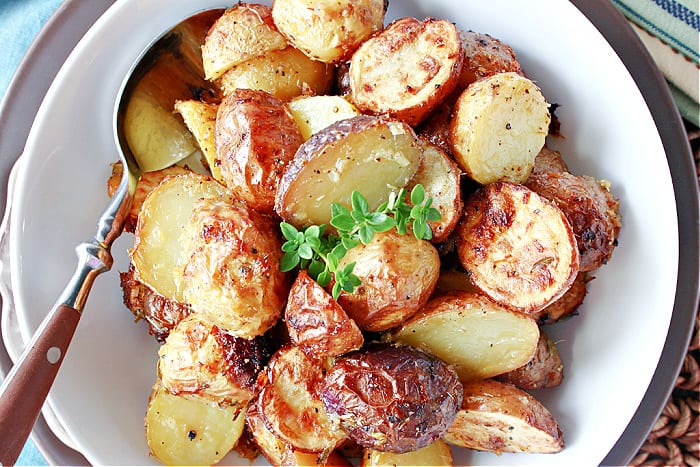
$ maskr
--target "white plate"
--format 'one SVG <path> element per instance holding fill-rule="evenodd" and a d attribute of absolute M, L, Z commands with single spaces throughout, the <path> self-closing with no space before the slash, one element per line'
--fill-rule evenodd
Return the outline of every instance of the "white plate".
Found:
<path fill-rule="evenodd" d="M 678 260 L 676 210 L 672 184 L 663 147 L 649 110 L 630 75 L 603 37 L 570 3 L 552 0 L 533 3 L 508 0 L 476 2 L 435 0 L 390 2 L 389 19 L 406 15 L 450 18 L 461 28 L 487 32 L 513 46 L 527 74 L 538 82 L 549 101 L 561 104 L 558 113 L 565 138 L 549 141 L 564 154 L 573 171 L 611 180 L 614 193 L 622 199 L 623 230 L 612 261 L 597 273 L 579 317 L 548 329 L 558 343 L 567 368 L 563 386 L 536 394 L 554 414 L 565 433 L 566 448 L 557 455 L 496 455 L 455 450 L 455 464 L 504 465 L 593 465 L 599 463 L 622 434 L 648 386 L 662 350 L 673 309 Z M 96 220 L 107 201 L 105 186 L 110 162 L 116 160 L 111 119 L 119 85 L 135 59 L 156 36 L 186 16 L 204 8 L 225 6 L 231 2 L 176 0 L 124 0 L 116 3 L 90 30 L 66 62 L 46 96 L 33 125 L 18 178 L 10 227 L 12 286 L 20 330 L 25 337 L 33 332 L 64 286 L 75 265 L 74 246 L 94 234 Z M 134 324 L 131 314 L 122 304 L 117 272 L 125 270 L 132 237 L 125 235 L 114 244 L 115 267 L 96 282 L 74 341 L 48 401 L 78 449 L 93 464 L 154 464 L 143 437 L 143 415 L 155 372 L 157 343 L 147 334 L 144 323 Z"/>

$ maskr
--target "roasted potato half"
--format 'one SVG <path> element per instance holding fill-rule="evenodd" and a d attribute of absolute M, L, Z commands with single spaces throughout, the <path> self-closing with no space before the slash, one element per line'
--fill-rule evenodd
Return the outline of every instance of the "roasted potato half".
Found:
<path fill-rule="evenodd" d="M 202 58 L 206 80 L 214 80 L 220 76 L 232 67 L 249 59 L 288 47 L 288 43 L 282 34 L 277 30 L 272 17 L 272 9 L 268 6 L 259 4 L 239 2 L 227 10 L 218 18 L 209 31 L 202 46 Z"/>
<path fill-rule="evenodd" d="M 274 354 L 260 382 L 261 390 L 257 400 L 258 410 L 267 428 L 278 438 L 295 450 L 314 453 L 329 452 L 341 444 L 348 436 L 341 427 L 337 419 L 329 417 L 323 404 L 316 392 L 323 379 L 324 369 L 320 361 L 311 359 L 299 348 L 292 346 L 284 346 Z"/>
<path fill-rule="evenodd" d="M 587 283 L 593 279 L 588 273 L 579 272 L 571 287 L 559 298 L 546 307 L 532 315 L 540 325 L 552 324 L 562 319 L 570 317 L 576 314 L 579 307 L 582 304 L 587 293 Z"/>
<path fill-rule="evenodd" d="M 270 346 L 264 338 L 247 339 L 239 338 L 204 320 L 196 313 L 180 321 L 170 333 L 158 352 L 158 371 L 161 383 L 172 395 L 188 395 L 212 401 L 221 406 L 233 405 L 243 409 L 254 396 L 256 377 L 270 357 Z"/>
<path fill-rule="evenodd" d="M 533 174 L 526 182 L 526 186 L 557 205 L 564 213 L 572 226 L 580 255 L 580 270 L 585 272 L 597 269 L 608 262 L 616 246 L 621 224 L 619 212 L 619 201 L 610 192 L 608 184 L 589 176 L 576 176 L 566 172 Z"/>
<path fill-rule="evenodd" d="M 387 232 L 377 233 L 368 245 L 361 244 L 349 250 L 339 263 L 338 269 L 355 262 L 353 272 L 362 282 L 352 293 L 342 292 L 337 301 L 361 329 L 368 331 L 384 331 L 399 325 L 416 312 L 426 303 L 434 291 L 439 274 L 440 264 L 439 254 L 433 245 L 426 241 L 417 239 L 412 233 L 401 235 L 392 230 Z"/>
<path fill-rule="evenodd" d="M 278 232 L 276 222 L 241 203 L 217 199 L 206 198 L 194 204 L 193 213 L 182 234 L 181 241 L 184 260 L 179 270 L 183 298 L 201 317 L 239 337 L 250 339 L 263 334 L 276 324 L 282 313 L 290 287 L 290 279 L 280 268 L 282 239 Z"/>
<path fill-rule="evenodd" d="M 471 196 L 465 204 L 463 220 L 457 228 L 457 248 L 460 261 L 469 274 L 474 285 L 488 297 L 505 307 L 525 313 L 536 313 L 564 294 L 572 284 L 579 270 L 579 253 L 571 226 L 562 211 L 552 203 L 526 187 L 501 181 L 483 187 Z"/>
<path fill-rule="evenodd" d="M 522 74 L 521 66 L 512 48 L 498 39 L 487 34 L 471 31 L 460 31 L 460 38 L 465 57 L 459 81 L 459 87 L 463 89 L 479 79 L 499 73 L 510 72 Z"/>
<path fill-rule="evenodd" d="M 331 95 L 319 95 L 315 96 L 301 96 L 292 100 L 286 104 L 288 108 L 298 125 L 304 140 L 308 140 L 312 135 L 338 121 L 353 117 L 359 115 L 359 111 L 347 100 L 344 97 Z"/>
<path fill-rule="evenodd" d="M 563 380 L 564 372 L 564 367 L 555 342 L 544 332 L 540 332 L 540 337 L 535 352 L 532 357 L 525 365 L 495 377 L 497 380 L 510 383 L 522 389 L 527 390 L 546 388 L 559 386 Z"/>
<path fill-rule="evenodd" d="M 281 50 L 274 50 L 260 56 L 255 57 L 233 66 L 220 77 L 218 81 L 225 95 L 230 94 L 236 90 L 241 88 L 265 91 L 280 99 L 285 100 L 304 94 L 322 95 L 328 93 L 333 82 L 334 77 L 333 68 L 329 65 L 312 60 L 294 47 L 288 47 Z"/>
<path fill-rule="evenodd" d="M 353 440 L 367 449 L 400 453 L 418 450 L 430 444 L 442 436 L 450 425 L 461 402 L 462 386 L 455 371 L 442 361 L 420 350 L 407 346 L 375 345 L 339 358 L 335 361 L 318 389 L 324 405 L 331 417 L 337 418 Z"/>
<path fill-rule="evenodd" d="M 426 140 L 421 140 L 423 147 L 423 157 L 417 172 L 407 186 L 408 193 L 415 185 L 420 184 L 424 187 L 427 197 L 432 198 L 432 207 L 437 208 L 441 215 L 440 220 L 428 222 L 432 232 L 431 243 L 439 243 L 447 239 L 456 226 L 462 214 L 463 205 L 460 179 L 461 171 L 455 162 L 439 147 L 430 143 Z"/>
<path fill-rule="evenodd" d="M 350 56 L 361 43 L 374 32 L 382 29 L 386 7 L 386 0 L 274 0 L 272 10 L 272 15 L 277 27 L 290 43 L 314 60 L 327 63 L 336 63 Z"/>
<path fill-rule="evenodd" d="M 374 209 L 387 200 L 390 192 L 404 187 L 418 170 L 422 156 L 422 150 L 411 127 L 400 121 L 363 115 L 359 115 L 332 124 L 312 136 L 301 145 L 283 174 L 276 197 L 275 210 L 283 219 L 299 228 L 313 224 L 330 224 L 331 206 L 335 202 L 350 208 L 352 192 L 360 188 L 368 203 L 370 209 Z"/>
<path fill-rule="evenodd" d="M 456 87 L 464 56 L 457 28 L 449 21 L 431 18 L 421 21 L 414 18 L 402 18 L 395 21 L 382 31 L 364 42 L 352 56 L 349 73 L 352 102 L 364 112 L 379 115 L 388 114 L 413 126 L 418 124 L 445 98 L 450 95 Z"/>
<path fill-rule="evenodd" d="M 175 104 L 174 110 L 181 115 L 187 127 L 194 136 L 198 146 L 205 158 L 209 170 L 214 178 L 223 183 L 220 169 L 216 160 L 216 143 L 215 138 L 216 120 L 218 108 L 218 104 L 208 103 L 195 100 L 178 100 Z"/>
<path fill-rule="evenodd" d="M 537 348 L 540 333 L 536 322 L 526 315 L 508 310 L 494 303 L 481 295 L 467 292 L 455 291 L 432 299 L 415 315 L 391 333 L 391 337 L 393 341 L 423 349 L 453 366 L 463 381 L 482 379 L 504 373 L 520 367 L 529 361 Z"/>
<path fill-rule="evenodd" d="M 531 173 L 535 158 L 544 145 L 550 121 L 550 115 L 547 102 L 537 86 L 530 80 L 514 72 L 494 74 L 475 82 L 462 92 L 456 103 L 451 123 L 450 136 L 455 159 L 460 166 L 472 179 L 481 184 L 503 181 L 523 183 Z"/>
<path fill-rule="evenodd" d="M 130 252 L 131 259 L 141 281 L 166 298 L 179 302 L 186 302 L 182 293 L 182 284 L 176 271 L 183 260 L 183 249 L 180 243 L 180 236 L 193 213 L 194 203 L 203 198 L 214 198 L 233 202 L 232 193 L 217 181 L 209 177 L 192 173 L 165 178 L 161 183 L 146 196 L 140 212 L 134 238 L 134 245 Z"/>
<path fill-rule="evenodd" d="M 245 424 L 245 412 L 233 406 L 223 407 L 206 400 L 171 394 L 157 382 L 153 388 L 148 405 L 145 420 L 145 426 L 147 442 L 152 454 L 165 465 L 210 465 L 218 463 L 234 446 L 242 434 Z"/>
<path fill-rule="evenodd" d="M 453 465 L 452 451 L 450 445 L 445 442 L 440 438 L 434 442 L 426 446 L 415 451 L 404 453 L 385 452 L 369 449 L 365 449 L 362 456 L 361 467 L 381 467 L 392 466 L 396 467 L 409 466 L 440 466 L 444 467 Z"/>
<path fill-rule="evenodd" d="M 225 185 L 232 190 L 252 208 L 265 213 L 272 213 L 276 194 L 283 172 L 303 141 L 298 126 L 282 101 L 266 92 L 247 89 L 236 89 L 225 98 L 219 106 L 216 122 L 216 139 L 217 159 Z"/>
<path fill-rule="evenodd" d="M 310 277 L 306 271 L 301 270 L 291 288 L 284 314 L 285 321 L 291 342 L 313 358 L 334 357 L 360 348 L 364 342 L 363 335 L 356 324 L 326 290 Z"/>
<path fill-rule="evenodd" d="M 464 395 L 461 407 L 454 421 L 443 438 L 448 443 L 466 448 L 497 453 L 508 452 L 552 453 L 562 451 L 564 444 L 563 435 L 556 421 L 547 408 L 529 394 L 511 384 L 490 380 L 464 382 Z"/>

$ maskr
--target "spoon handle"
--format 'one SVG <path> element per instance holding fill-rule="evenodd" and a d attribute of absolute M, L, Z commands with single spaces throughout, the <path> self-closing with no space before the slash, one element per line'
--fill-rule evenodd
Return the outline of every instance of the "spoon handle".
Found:
<path fill-rule="evenodd" d="M 14 465 L 31 431 L 60 367 L 81 316 L 80 312 L 66 305 L 57 305 L 46 318 L 18 361 L 7 376 L 0 390 L 0 464 L 4 466 Z"/>

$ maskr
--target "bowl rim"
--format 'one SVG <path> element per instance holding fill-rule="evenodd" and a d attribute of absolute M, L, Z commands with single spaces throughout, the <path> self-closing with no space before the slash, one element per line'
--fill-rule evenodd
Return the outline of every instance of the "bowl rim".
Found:
<path fill-rule="evenodd" d="M 677 209 L 679 252 L 678 277 L 672 317 L 663 351 L 652 379 L 643 399 L 622 435 L 604 459 L 602 465 L 628 465 L 648 435 L 672 391 L 691 337 L 698 303 L 700 269 L 698 187 L 694 163 L 682 121 L 665 80 L 645 48 L 624 17 L 611 2 L 604 0 L 571 0 L 572 4 L 598 29 L 618 55 L 639 88 L 658 129 L 672 177 Z M 0 158 L 0 185 L 7 186 L 11 169 L 22 151 L 35 114 L 52 80 L 65 59 L 85 32 L 115 0 L 101 0 L 85 4 L 76 0 L 65 0 L 46 23 L 25 55 L 8 86 L 0 106 L 0 133 L 11 136 L 0 139 L 0 153 L 7 156 Z M 86 464 L 85 457 L 62 444 L 41 418 L 31 437 L 49 463 L 81 465 Z M 5 348 L 0 345 L 0 375 L 6 374 L 12 364 Z M 0 213 L 6 209 L 8 193 L 0 189 Z M 35 72 L 41 66 L 41 73 Z"/>

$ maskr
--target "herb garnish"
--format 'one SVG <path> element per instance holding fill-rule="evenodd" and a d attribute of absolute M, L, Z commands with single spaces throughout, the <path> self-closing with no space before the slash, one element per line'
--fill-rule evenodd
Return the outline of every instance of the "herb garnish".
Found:
<path fill-rule="evenodd" d="M 354 261 L 339 269 L 339 263 L 348 251 L 361 243 L 369 244 L 376 233 L 390 231 L 393 227 L 401 235 L 406 234 L 409 224 L 416 239 L 432 240 L 432 231 L 428 222 L 441 220 L 440 211 L 432 207 L 432 197 L 426 198 L 425 188 L 418 183 L 410 193 L 411 206 L 405 202 L 405 189 L 390 193 L 388 200 L 374 211 L 370 211 L 366 198 L 357 191 L 353 191 L 351 198 L 351 210 L 337 203 L 332 203 L 330 224 L 336 229 L 337 234 L 326 234 L 326 224 L 306 226 L 300 231 L 289 223 L 281 222 L 280 228 L 286 241 L 281 248 L 285 252 L 279 267 L 284 273 L 297 267 L 307 270 L 310 276 L 324 288 L 335 279 L 332 289 L 332 295 L 336 300 L 343 290 L 351 293 L 362 281 L 353 273 Z"/>

